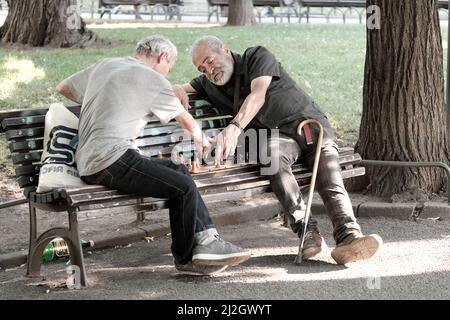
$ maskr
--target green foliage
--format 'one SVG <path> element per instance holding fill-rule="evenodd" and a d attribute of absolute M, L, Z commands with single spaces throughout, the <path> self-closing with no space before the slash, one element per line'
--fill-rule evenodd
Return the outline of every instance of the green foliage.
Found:
<path fill-rule="evenodd" d="M 270 49 L 302 88 L 312 95 L 327 115 L 338 132 L 338 137 L 344 140 L 341 145 L 352 145 L 356 140 L 362 109 L 362 92 L 365 50 L 366 28 L 362 25 L 309 25 L 308 24 L 271 24 L 248 27 L 176 28 L 140 28 L 128 29 L 110 28 L 92 29 L 102 38 L 110 39 L 118 44 L 107 47 L 82 49 L 36 49 L 28 50 L 0 49 L 0 109 L 8 109 L 45 107 L 50 103 L 58 101 L 66 101 L 53 90 L 59 81 L 102 58 L 106 57 L 132 55 L 135 42 L 151 34 L 161 34 L 168 37 L 177 45 L 179 52 L 179 59 L 169 78 L 172 83 L 185 83 L 199 74 L 191 64 L 188 54 L 189 47 L 197 37 L 209 34 L 215 35 L 224 40 L 233 51 L 241 52 L 249 46 L 262 45 Z"/>

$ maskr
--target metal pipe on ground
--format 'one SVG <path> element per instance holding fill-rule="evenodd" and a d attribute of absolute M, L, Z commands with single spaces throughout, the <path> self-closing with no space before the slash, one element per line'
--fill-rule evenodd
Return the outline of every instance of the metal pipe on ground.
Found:
<path fill-rule="evenodd" d="M 2 203 L 0 203 L 0 209 L 2 209 L 6 208 L 23 204 L 28 203 L 28 199 L 25 198 L 23 199 L 9 201 Z"/>
<path fill-rule="evenodd" d="M 446 171 L 447 177 L 447 200 L 449 206 L 450 204 L 450 167 L 446 164 L 442 162 L 418 162 L 396 161 L 392 161 L 370 160 L 362 160 L 361 165 L 381 166 L 404 167 L 438 167 L 442 168 Z"/>

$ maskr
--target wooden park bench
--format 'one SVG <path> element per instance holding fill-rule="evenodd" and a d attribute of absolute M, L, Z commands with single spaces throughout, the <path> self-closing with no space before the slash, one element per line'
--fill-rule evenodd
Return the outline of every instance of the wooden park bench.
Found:
<path fill-rule="evenodd" d="M 301 22 L 302 17 L 306 15 L 307 23 L 312 15 L 311 8 L 320 8 L 321 10 L 320 16 L 326 16 L 328 23 L 332 14 L 338 12 L 338 11 L 342 13 L 343 22 L 345 23 L 348 14 L 352 11 L 356 11 L 358 14 L 360 23 L 362 23 L 362 19 L 364 14 L 366 10 L 366 0 L 299 0 L 300 8 L 299 22 Z M 323 12 L 327 8 L 329 9 L 327 13 Z"/>
<path fill-rule="evenodd" d="M 167 201 L 163 199 L 146 198 L 129 194 L 125 194 L 99 186 L 89 186 L 72 189 L 57 189 L 43 193 L 36 193 L 41 165 L 45 118 L 48 109 L 26 109 L 0 112 L 0 131 L 9 144 L 10 158 L 15 168 L 15 176 L 29 204 L 30 228 L 27 272 L 28 276 L 39 276 L 43 250 L 50 241 L 58 237 L 63 238 L 68 243 L 71 263 L 80 267 L 81 284 L 85 286 L 87 281 L 79 235 L 77 214 L 89 212 L 93 210 L 108 210 L 119 208 L 136 214 L 137 223 L 144 221 L 146 213 L 167 207 Z M 223 168 L 192 175 L 207 205 L 212 202 L 246 198 L 271 191 L 268 177 L 260 174 L 260 165 L 254 162 L 242 162 L 244 163 L 229 164 Z M 177 123 L 161 124 L 156 118 L 152 118 L 137 140 L 141 152 L 148 156 L 169 158 L 174 148 L 183 152 L 186 159 L 192 156 L 192 144 L 180 144 L 177 135 L 172 134 L 178 127 Z M 193 107 L 190 111 L 193 116 L 201 122 L 205 135 L 214 136 L 229 123 L 230 116 L 220 114 L 216 108 L 205 101 L 199 100 L 190 100 Z M 54 212 L 68 212 L 68 227 L 59 227 L 48 229 L 38 235 L 36 209 Z M 362 158 L 350 148 L 340 149 L 340 162 L 344 179 L 365 174 L 365 168 L 358 165 Z M 300 186 L 308 186 L 312 174 L 304 164 L 300 163 L 292 167 Z M 72 106 L 68 109 L 78 116 L 80 112 L 80 106 Z"/>
<path fill-rule="evenodd" d="M 147 7 L 150 9 L 151 20 L 153 20 L 155 14 L 160 14 L 164 15 L 166 20 L 171 19 L 175 16 L 177 16 L 178 20 L 181 20 L 181 6 L 184 2 L 181 0 L 99 0 L 99 8 L 100 18 L 102 18 L 107 12 L 111 20 L 111 14 L 119 12 L 120 6 L 125 5 L 130 5 L 135 7 L 135 15 L 136 19 L 141 19 L 140 12 L 139 8 L 142 6 Z"/>
<path fill-rule="evenodd" d="M 290 23 L 290 18 L 292 14 L 293 14 L 299 18 L 299 14 L 297 8 L 297 0 L 253 0 L 253 5 L 257 12 L 258 18 L 261 24 L 262 13 L 265 8 L 271 11 L 275 22 L 279 16 L 281 22 L 285 15 Z M 217 23 L 219 20 L 219 16 L 228 10 L 228 0 L 207 0 L 208 4 L 208 22 L 210 22 L 212 15 L 216 15 Z M 276 8 L 280 8 L 281 12 L 275 15 L 274 9 Z"/>
<path fill-rule="evenodd" d="M 367 8 L 366 0 L 299 0 L 300 9 L 299 12 L 299 22 L 301 22 L 302 17 L 306 15 L 307 23 L 312 15 L 311 8 L 320 8 L 321 10 L 320 16 L 325 16 L 328 23 L 332 14 L 339 11 L 342 15 L 343 21 L 345 24 L 347 16 L 353 11 L 356 11 L 359 17 L 359 22 L 361 23 Z M 439 10 L 444 10 L 448 13 L 448 0 L 438 0 L 438 6 Z M 329 11 L 325 13 L 324 11 L 327 7 Z"/>

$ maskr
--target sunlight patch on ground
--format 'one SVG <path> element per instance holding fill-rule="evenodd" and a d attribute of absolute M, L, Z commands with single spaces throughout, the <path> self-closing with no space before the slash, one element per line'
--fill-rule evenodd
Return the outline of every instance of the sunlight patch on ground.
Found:
<path fill-rule="evenodd" d="M 18 84 L 27 84 L 35 80 L 40 80 L 45 78 L 45 72 L 42 68 L 37 68 L 31 60 L 22 59 L 18 59 L 13 57 L 9 57 L 4 64 L 0 73 L 3 73 L 2 78 L 2 82 L 0 85 L 0 99 L 5 99 L 11 96 L 16 88 Z"/>
<path fill-rule="evenodd" d="M 228 282 L 264 283 L 268 281 L 279 282 L 297 281 L 301 282 L 322 281 L 332 280 L 385 278 L 420 275 L 439 272 L 450 272 L 450 241 L 441 235 L 442 239 L 422 240 L 391 242 L 384 244 L 378 253 L 372 259 L 351 264 L 345 267 L 336 265 L 334 261 L 329 257 L 332 247 L 319 255 L 317 261 L 306 262 L 299 266 L 289 263 L 280 257 L 279 263 L 275 262 L 271 263 L 266 266 L 262 265 L 251 269 L 252 277 L 245 276 L 249 271 L 249 267 L 245 267 L 239 270 L 226 270 L 233 273 L 233 278 L 227 279 Z M 271 252 L 278 254 L 294 256 L 298 251 L 298 247 L 285 247 L 281 250 L 277 248 L 252 249 L 252 259 L 259 257 L 270 256 Z M 423 259 L 427 259 L 427 264 L 422 263 Z M 250 266 L 252 260 L 248 260 Z M 395 255 L 396 259 L 392 259 Z"/>

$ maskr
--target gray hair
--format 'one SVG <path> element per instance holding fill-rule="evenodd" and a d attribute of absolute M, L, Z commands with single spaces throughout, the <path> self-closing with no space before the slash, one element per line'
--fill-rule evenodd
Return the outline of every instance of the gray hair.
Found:
<path fill-rule="evenodd" d="M 222 49 L 224 45 L 223 41 L 218 38 L 214 36 L 203 36 L 195 41 L 191 47 L 189 52 L 191 56 L 192 57 L 193 57 L 195 53 L 200 49 L 198 48 L 205 47 L 209 48 L 214 52 L 215 52 L 219 53 L 221 49 Z"/>
<path fill-rule="evenodd" d="M 152 56 L 158 56 L 163 53 L 167 53 L 169 62 L 176 60 L 178 54 L 176 46 L 172 42 L 166 38 L 162 36 L 158 35 L 154 35 L 146 38 L 138 42 L 136 49 L 136 52 L 138 55 L 143 54 L 147 56 L 147 57 Z"/>

